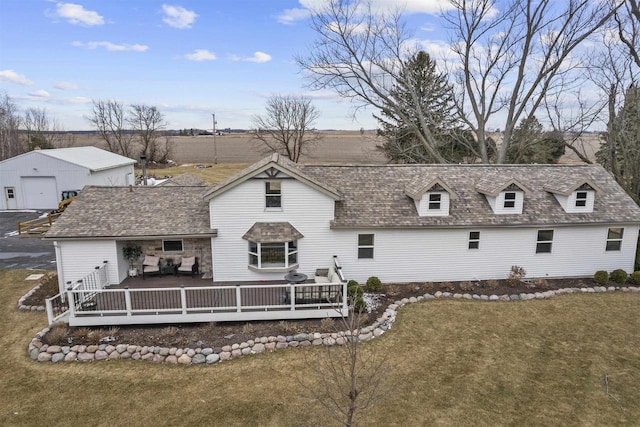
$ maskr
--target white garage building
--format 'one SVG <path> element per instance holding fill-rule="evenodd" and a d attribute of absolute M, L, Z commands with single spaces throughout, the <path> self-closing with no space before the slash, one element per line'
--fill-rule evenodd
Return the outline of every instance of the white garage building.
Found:
<path fill-rule="evenodd" d="M 57 207 L 62 191 L 82 189 L 85 185 L 104 186 L 121 186 L 134 184 L 134 168 L 135 160 L 94 147 L 74 147 L 57 149 L 35 150 L 0 162 L 0 181 L 2 188 L 2 195 L 0 199 L 0 210 L 23 209 L 53 209 Z"/>

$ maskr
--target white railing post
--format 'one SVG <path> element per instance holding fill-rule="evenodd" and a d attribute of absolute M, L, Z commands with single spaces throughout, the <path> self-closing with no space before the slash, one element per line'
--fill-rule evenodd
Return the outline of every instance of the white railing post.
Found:
<path fill-rule="evenodd" d="M 343 287 L 342 292 L 342 306 L 343 310 L 347 310 L 348 309 L 348 305 L 347 286 L 347 282 L 345 281 L 343 281 L 342 286 Z"/>
<path fill-rule="evenodd" d="M 186 291 L 184 286 L 183 284 L 180 288 L 180 297 L 182 310 L 182 314 L 185 315 L 187 314 L 187 308 Z"/>
<path fill-rule="evenodd" d="M 75 317 L 75 308 L 76 310 L 75 303 L 75 299 L 73 293 L 71 289 L 67 289 L 67 296 L 69 309 L 70 317 Z"/>
<path fill-rule="evenodd" d="M 53 322 L 54 315 L 53 314 L 53 310 L 52 301 L 55 297 L 51 298 L 45 298 L 45 304 L 48 321 L 48 323 L 50 326 Z"/>
<path fill-rule="evenodd" d="M 130 291 L 128 287 L 124 288 L 125 303 L 126 315 L 128 316 L 132 316 L 132 309 L 131 296 Z"/>
<path fill-rule="evenodd" d="M 236 287 L 236 298 L 237 312 L 241 312 L 242 311 L 241 302 L 241 288 L 239 284 L 237 284 Z"/>
<path fill-rule="evenodd" d="M 295 311 L 295 305 L 296 291 L 296 287 L 294 283 L 290 283 L 290 290 L 291 306 L 290 310 L 293 311 Z"/>

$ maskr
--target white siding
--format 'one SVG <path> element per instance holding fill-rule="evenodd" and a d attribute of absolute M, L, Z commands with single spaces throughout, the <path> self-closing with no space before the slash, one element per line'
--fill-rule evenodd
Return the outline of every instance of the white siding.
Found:
<path fill-rule="evenodd" d="M 364 282 L 370 276 L 378 276 L 383 282 L 450 281 L 506 278 L 512 265 L 524 266 L 528 277 L 561 277 L 592 276 L 596 270 L 611 270 L 619 268 L 632 272 L 639 226 L 625 226 L 622 250 L 618 252 L 605 252 L 608 226 L 540 227 L 555 229 L 551 254 L 536 254 L 537 228 L 501 228 L 390 230 L 329 230 L 329 221 L 332 215 L 332 201 L 294 181 L 286 181 L 283 187 L 283 203 L 296 202 L 294 206 L 285 205 L 281 213 L 264 212 L 261 196 L 253 196 L 252 191 L 262 194 L 252 182 L 220 196 L 212 206 L 212 225 L 218 229 L 218 237 L 212 239 L 214 258 L 214 279 L 218 281 L 282 279 L 284 273 L 262 274 L 247 270 L 247 243 L 240 237 L 257 221 L 288 221 L 306 236 L 299 241 L 299 271 L 312 277 L 316 268 L 327 267 L 332 255 L 337 255 L 346 278 Z M 357 235 L 370 232 L 375 235 L 374 258 L 358 260 L 357 255 Z M 479 250 L 468 250 L 469 231 L 480 231 Z"/>
<path fill-rule="evenodd" d="M 450 198 L 449 193 L 445 192 L 425 192 L 419 202 L 416 203 L 417 210 L 419 216 L 448 216 L 449 212 Z M 439 210 L 429 209 L 429 194 L 441 194 L 440 208 Z"/>
<path fill-rule="evenodd" d="M 619 267 L 632 272 L 638 235 L 638 226 L 625 226 L 622 250 L 618 252 L 605 252 L 605 248 L 608 226 L 589 226 L 585 227 L 555 227 L 552 254 L 536 254 L 537 228 L 503 228 L 473 229 L 480 232 L 480 249 L 468 250 L 469 229 L 449 230 L 383 230 L 333 231 L 332 236 L 335 246 L 334 252 L 338 255 L 346 278 L 363 282 L 372 275 L 378 276 L 383 282 L 448 281 L 506 278 L 512 265 L 519 265 L 525 268 L 528 277 L 559 277 L 592 276 L 595 271 L 600 269 L 610 271 Z M 374 260 L 357 260 L 357 237 L 358 233 L 375 233 Z"/>
<path fill-rule="evenodd" d="M 126 276 L 126 263 L 122 258 L 122 251 L 117 248 L 116 241 L 104 240 L 106 241 L 60 241 L 54 242 L 57 248 L 58 273 L 60 278 L 59 282 L 61 289 L 65 289 L 67 281 L 74 283 L 92 272 L 95 267 L 102 265 L 104 261 L 108 261 L 108 276 L 110 284 L 119 284 L 124 278 L 120 266 L 124 264 Z"/>
<path fill-rule="evenodd" d="M 487 200 L 495 214 L 522 214 L 523 209 L 524 197 L 524 193 L 521 191 L 503 191 L 496 197 L 486 196 Z M 505 197 L 505 193 L 511 193 L 515 193 L 516 198 L 515 203 L 513 208 L 504 208 Z"/>
<path fill-rule="evenodd" d="M 133 175 L 133 165 L 123 166 L 96 172 L 92 174 L 89 169 L 52 157 L 43 154 L 37 151 L 33 151 L 7 160 L 0 163 L 0 181 L 3 187 L 16 187 L 16 201 L 17 209 L 55 209 L 60 198 L 60 193 L 64 190 L 76 190 L 81 189 L 86 185 L 100 185 L 107 186 L 132 184 Z M 35 198 L 24 194 L 21 184 L 22 179 L 37 178 L 44 177 L 51 177 L 55 179 L 55 194 L 47 195 L 47 206 L 35 206 L 27 202 Z M 0 197 L 0 209 L 7 209 L 5 197 Z"/>
<path fill-rule="evenodd" d="M 563 196 L 558 194 L 554 194 L 556 199 L 564 210 L 564 211 L 569 213 L 592 212 L 593 210 L 595 196 L 595 192 L 591 190 L 579 190 L 573 192 L 568 196 Z M 586 203 L 584 207 L 576 207 L 576 196 L 578 191 L 587 193 Z"/>
<path fill-rule="evenodd" d="M 133 165 L 126 165 L 117 167 L 109 169 L 93 172 L 89 174 L 87 181 L 84 185 L 111 186 L 125 186 L 134 184 L 134 169 Z"/>
<path fill-rule="evenodd" d="M 255 222 L 288 222 L 305 236 L 298 241 L 298 271 L 313 277 L 316 268 L 328 268 L 331 264 L 334 253 L 334 244 L 329 227 L 334 215 L 334 200 L 314 189 L 294 179 L 282 179 L 282 210 L 265 210 L 264 179 L 251 179 L 216 197 L 210 201 L 211 227 L 218 229 L 218 236 L 212 239 L 213 267 L 214 281 L 282 280 L 285 272 L 256 272 L 248 269 L 248 242 L 241 238 Z"/>

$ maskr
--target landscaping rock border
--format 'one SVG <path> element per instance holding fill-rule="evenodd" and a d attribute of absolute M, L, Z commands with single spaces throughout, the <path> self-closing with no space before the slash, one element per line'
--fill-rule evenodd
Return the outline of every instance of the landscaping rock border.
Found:
<path fill-rule="evenodd" d="M 382 335 L 391 328 L 396 319 L 397 311 L 404 305 L 436 299 L 461 299 L 483 301 L 498 301 L 507 302 L 546 299 L 565 294 L 580 293 L 631 292 L 640 292 L 640 287 L 631 286 L 617 287 L 596 286 L 585 288 L 566 288 L 542 292 L 505 295 L 480 295 L 467 293 L 463 294 L 437 291 L 433 294 L 427 293 L 418 297 L 404 298 L 389 305 L 384 312 L 374 323 L 359 330 L 330 333 L 304 333 L 286 336 L 278 336 L 258 337 L 252 340 L 222 347 L 186 348 L 151 346 L 141 346 L 125 344 L 76 345 L 72 346 L 47 345 L 42 342 L 43 337 L 49 332 L 48 326 L 37 333 L 28 345 L 28 354 L 32 360 L 41 362 L 84 361 L 125 359 L 144 360 L 157 363 L 182 364 L 186 365 L 211 364 L 248 355 L 299 347 L 343 345 L 353 339 L 363 342 L 369 341 Z"/>
<path fill-rule="evenodd" d="M 25 301 L 41 288 L 45 280 L 42 280 L 43 279 L 49 280 L 51 276 L 44 275 L 41 281 L 37 284 L 29 291 L 18 300 L 18 310 L 23 311 L 45 311 L 45 306 L 43 305 L 38 306 L 26 305 L 24 303 Z"/>

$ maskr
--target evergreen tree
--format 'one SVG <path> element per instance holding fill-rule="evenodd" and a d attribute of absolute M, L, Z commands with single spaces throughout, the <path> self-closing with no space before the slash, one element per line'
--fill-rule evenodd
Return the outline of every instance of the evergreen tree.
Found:
<path fill-rule="evenodd" d="M 548 132 L 544 132 L 542 124 L 541 125 L 535 116 L 527 119 L 523 119 L 520 123 L 514 130 L 511 143 L 507 151 L 506 159 L 507 163 L 518 164 L 529 164 L 533 163 L 544 164 L 555 163 L 565 153 L 565 143 L 561 132 L 556 131 Z"/>
<path fill-rule="evenodd" d="M 425 51 L 420 51 L 404 62 L 402 72 L 390 92 L 394 103 L 410 119 L 409 124 L 399 116 L 395 109 L 389 108 L 382 109 L 380 116 L 376 116 L 381 127 L 377 133 L 384 138 L 384 142 L 377 147 L 391 160 L 398 163 L 439 163 L 438 159 L 428 152 L 419 137 L 419 133 L 430 133 L 438 140 L 437 152 L 449 162 L 457 162 L 474 161 L 477 157 L 474 149 L 475 141 L 471 134 L 462 130 L 454 112 L 452 87 L 448 84 L 446 75 L 437 71 L 435 63 Z"/>

